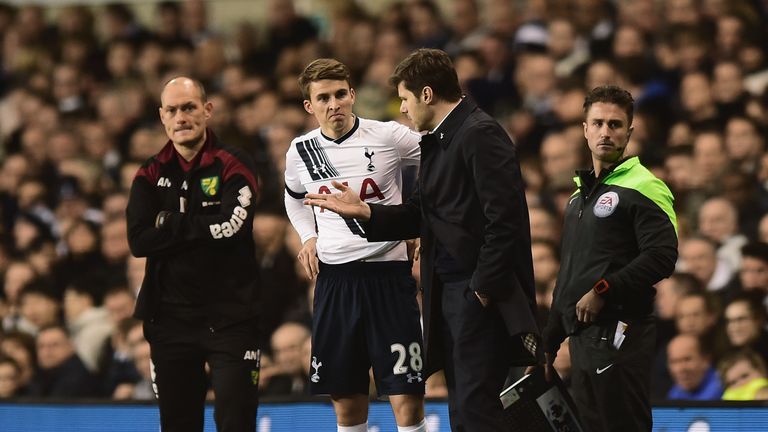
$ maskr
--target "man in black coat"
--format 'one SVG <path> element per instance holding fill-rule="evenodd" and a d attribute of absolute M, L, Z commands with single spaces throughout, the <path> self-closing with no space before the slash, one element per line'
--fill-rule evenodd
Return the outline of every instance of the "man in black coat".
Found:
<path fill-rule="evenodd" d="M 40 367 L 30 383 L 28 396 L 69 398 L 78 397 L 95 397 L 99 395 L 96 379 L 88 370 L 76 353 L 74 346 L 65 329 L 57 324 L 41 329 L 36 340 L 38 363 Z"/>
<path fill-rule="evenodd" d="M 364 221 L 368 241 L 405 239 L 420 236 L 426 364 L 426 375 L 444 368 L 449 392 L 449 410 L 452 428 L 456 431 L 504 431 L 499 395 L 510 367 L 535 362 L 538 331 L 535 319 L 535 300 L 529 223 L 526 200 L 514 144 L 498 123 L 461 94 L 456 73 L 447 54 L 440 50 L 418 49 L 398 65 L 390 82 L 397 86 L 402 112 L 412 120 L 417 130 L 429 132 L 420 141 L 422 155 L 417 189 L 405 204 L 393 206 L 367 204 L 346 186 L 334 181 L 337 194 L 308 194 L 306 204 L 319 206 Z"/>

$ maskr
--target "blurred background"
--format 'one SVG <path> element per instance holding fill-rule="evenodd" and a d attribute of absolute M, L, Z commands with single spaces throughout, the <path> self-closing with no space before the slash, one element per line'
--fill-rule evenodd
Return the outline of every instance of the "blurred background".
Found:
<path fill-rule="evenodd" d="M 627 152 L 639 158 L 672 188 L 680 230 L 680 257 L 675 275 L 657 285 L 657 312 L 660 328 L 653 382 L 654 400 L 762 400 L 768 398 L 768 334 L 766 328 L 768 277 L 768 155 L 765 150 L 768 121 L 768 0 L 391 0 L 374 2 L 346 0 L 76 1 L 0 1 L 0 398 L 102 398 L 106 400 L 151 400 L 148 345 L 131 313 L 145 263 L 129 255 L 124 214 L 128 189 L 138 166 L 167 142 L 157 114 L 161 86 L 168 78 L 185 73 L 202 81 L 215 108 L 211 125 L 223 142 L 244 148 L 257 162 L 261 193 L 253 231 L 264 282 L 264 356 L 261 387 L 265 398 L 306 396 L 312 285 L 296 265 L 299 240 L 286 218 L 282 202 L 284 157 L 292 138 L 318 126 L 304 110 L 296 78 L 306 64 L 318 57 L 334 57 L 349 65 L 357 98 L 354 111 L 362 117 L 408 123 L 398 112 L 399 100 L 387 81 L 396 64 L 416 47 L 442 48 L 452 55 L 464 92 L 502 124 L 518 146 L 530 209 L 534 263 L 541 320 L 545 321 L 558 268 L 562 209 L 574 189 L 573 172 L 590 164 L 582 126 L 584 96 L 589 89 L 608 83 L 627 87 L 636 99 L 635 130 Z M 428 397 L 441 398 L 446 394 L 440 375 L 429 380 Z M 566 341 L 558 358 L 558 371 L 567 382 L 569 366 Z"/>

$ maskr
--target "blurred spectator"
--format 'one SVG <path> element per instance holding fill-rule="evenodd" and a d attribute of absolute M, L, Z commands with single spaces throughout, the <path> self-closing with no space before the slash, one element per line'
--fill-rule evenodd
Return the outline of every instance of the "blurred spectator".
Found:
<path fill-rule="evenodd" d="M 576 188 L 572 180 L 576 170 L 581 168 L 584 161 L 583 155 L 582 144 L 568 139 L 567 136 L 561 133 L 551 133 L 544 138 L 541 144 L 540 153 L 543 171 L 545 175 L 548 187 L 553 190 L 563 186 L 567 186 L 571 188 Z"/>
<path fill-rule="evenodd" d="M 710 355 L 704 352 L 697 338 L 691 335 L 679 335 L 670 342 L 667 348 L 669 369 L 675 384 L 668 393 L 667 398 L 673 400 L 719 400 L 723 392 L 718 376 L 712 364 Z"/>
<path fill-rule="evenodd" d="M 542 327 L 546 324 L 550 308 L 557 275 L 560 265 L 560 258 L 557 244 L 549 240 L 545 240 L 540 238 L 532 237 L 531 249 L 534 269 L 534 277 L 536 292 L 536 299 L 538 312 L 537 319 Z"/>
<path fill-rule="evenodd" d="M 18 377 L 18 394 L 26 396 L 29 385 L 37 368 L 37 364 L 35 342 L 35 338 L 26 333 L 18 332 L 8 332 L 0 338 L 0 354 L 12 358 L 16 363 L 20 371 Z"/>
<path fill-rule="evenodd" d="M 122 281 L 126 270 L 126 261 L 130 253 L 127 234 L 127 223 L 125 217 L 120 217 L 106 220 L 101 227 L 100 237 L 101 243 L 101 253 L 105 260 L 105 269 L 108 275 L 114 275 L 110 280 Z"/>
<path fill-rule="evenodd" d="M 25 286 L 20 294 L 20 311 L 21 321 L 18 328 L 31 334 L 36 335 L 43 327 L 59 324 L 61 321 L 61 308 L 60 297 L 54 291 L 50 284 L 42 280 L 34 280 Z"/>
<path fill-rule="evenodd" d="M 139 376 L 139 380 L 134 385 L 131 393 L 130 398 L 136 400 L 155 400 L 155 394 L 151 359 L 150 356 L 150 346 L 144 337 L 143 330 L 141 325 L 133 325 L 128 332 L 126 339 L 133 365 Z"/>
<path fill-rule="evenodd" d="M 132 290 L 125 286 L 120 285 L 110 288 L 104 295 L 103 302 L 104 308 L 107 312 L 111 323 L 114 325 L 125 319 L 133 316 L 136 296 Z"/>
<path fill-rule="evenodd" d="M 705 286 L 710 291 L 717 291 L 723 289 L 731 279 L 734 270 L 723 260 L 719 260 L 716 254 L 716 246 L 711 240 L 701 237 L 692 237 L 682 241 L 680 247 L 680 255 L 678 263 L 678 268 L 683 271 L 689 272 L 698 278 Z"/>
<path fill-rule="evenodd" d="M 0 400 L 14 397 L 19 395 L 21 388 L 21 369 L 17 362 L 13 358 L 0 355 Z"/>
<path fill-rule="evenodd" d="M 748 241 L 746 237 L 738 232 L 738 212 L 732 203 L 723 197 L 713 197 L 704 202 L 700 209 L 698 225 L 700 233 L 718 245 L 717 258 L 723 261 L 732 269 L 738 269 L 741 261 L 741 249 Z"/>
<path fill-rule="evenodd" d="M 729 119 L 725 127 L 725 143 L 727 154 L 730 159 L 738 168 L 747 173 L 756 173 L 760 157 L 765 150 L 765 140 L 756 121 L 746 116 L 734 116 Z"/>
<path fill-rule="evenodd" d="M 532 207 L 529 208 L 529 215 L 531 230 L 531 235 L 532 239 L 538 239 L 548 241 L 559 245 L 560 239 L 560 228 L 558 218 L 549 211 L 543 207 Z"/>
<path fill-rule="evenodd" d="M 707 352 L 712 354 L 716 359 L 721 357 L 728 349 L 728 342 L 723 327 L 718 325 L 722 311 L 719 300 L 714 294 L 702 291 L 693 291 L 679 298 L 676 309 L 675 320 L 678 334 L 689 335 L 699 338 L 699 341 Z"/>
<path fill-rule="evenodd" d="M 436 3 L 432 0 L 413 0 L 407 6 L 407 14 L 409 25 L 409 30 L 412 41 L 413 48 L 443 48 L 449 39 L 449 32 L 444 22 L 440 11 Z"/>
<path fill-rule="evenodd" d="M 106 267 L 106 263 L 103 256 L 100 252 L 100 239 L 98 227 L 95 223 L 82 219 L 76 219 L 71 222 L 63 236 L 63 243 L 66 248 L 66 254 L 58 260 L 54 267 L 54 274 L 57 290 L 61 291 L 73 281 L 82 275 L 95 275 L 104 274 Z"/>
<path fill-rule="evenodd" d="M 132 356 L 131 347 L 129 336 L 135 333 L 134 329 L 142 326 L 142 321 L 130 317 L 126 317 L 115 323 L 113 332 L 111 336 L 111 355 L 104 368 L 104 378 L 103 382 L 104 394 L 109 395 L 114 399 L 122 400 L 131 398 L 136 384 L 141 379 L 137 370 Z"/>
<path fill-rule="evenodd" d="M 4 330 L 13 330 L 18 328 L 21 316 L 20 307 L 20 295 L 23 288 L 37 276 L 36 272 L 30 263 L 22 261 L 13 261 L 8 266 L 5 272 L 3 280 L 3 297 L 6 310 L 3 320 L 2 326 Z"/>
<path fill-rule="evenodd" d="M 764 400 L 768 399 L 768 372 L 766 372 L 766 365 L 765 360 L 755 353 L 747 349 L 734 352 L 721 361 L 718 366 L 718 371 L 724 384 L 725 390 L 722 397 L 723 400 L 739 400 L 743 401 L 756 400 Z"/>
<path fill-rule="evenodd" d="M 701 282 L 695 277 L 688 273 L 675 272 L 668 278 L 663 280 L 656 284 L 655 306 L 657 321 L 657 332 L 656 353 L 653 360 L 653 369 L 651 383 L 651 394 L 653 399 L 660 399 L 664 398 L 673 384 L 667 365 L 667 354 L 666 347 L 673 337 L 679 333 L 676 323 L 678 305 L 683 298 L 692 293 L 702 292 L 703 288 Z M 693 304 L 688 305 L 680 313 L 680 325 L 689 332 L 698 335 L 699 331 L 695 330 L 697 326 L 689 322 L 698 320 L 698 312 L 696 312 L 697 301 L 693 300 Z"/>
<path fill-rule="evenodd" d="M 261 318 L 262 334 L 266 337 L 261 346 L 269 346 L 269 336 L 285 321 L 287 312 L 296 307 L 304 292 L 304 284 L 300 282 L 294 270 L 295 255 L 288 252 L 285 243 L 286 232 L 288 225 L 288 220 L 284 215 L 273 212 L 260 211 L 254 215 L 253 234 L 256 245 L 257 259 L 259 264 L 262 284 L 261 293 L 262 311 Z"/>
<path fill-rule="evenodd" d="M 98 306 L 101 302 L 103 287 L 99 286 L 101 280 L 95 280 L 84 275 L 67 286 L 64 292 L 63 301 L 63 307 L 66 326 L 76 352 L 87 368 L 93 373 L 99 372 L 99 368 L 106 345 L 113 330 L 113 324 L 108 318 L 108 311 Z"/>
<path fill-rule="evenodd" d="M 43 328 L 39 332 L 36 342 L 39 369 L 30 383 L 28 395 L 42 397 L 92 397 L 98 395 L 98 387 L 94 378 L 74 351 L 74 347 L 65 329 L 60 326 L 55 325 Z"/>
<path fill-rule="evenodd" d="M 742 256 L 742 260 L 739 272 L 739 281 L 742 290 L 748 292 L 756 292 L 764 298 L 768 297 L 768 244 L 761 242 L 753 242 L 745 245 L 741 248 Z"/>
<path fill-rule="evenodd" d="M 288 322 L 279 326 L 271 336 L 271 347 L 273 363 L 267 370 L 262 371 L 262 377 L 266 382 L 266 388 L 262 390 L 262 395 L 299 395 L 308 394 L 308 377 L 305 373 L 305 366 L 306 361 L 304 356 L 308 355 L 303 348 L 306 340 L 310 338 L 310 329 L 303 325 L 293 322 Z"/>
<path fill-rule="evenodd" d="M 454 0 L 451 5 L 452 19 L 450 23 L 450 39 L 446 42 L 442 48 L 452 56 L 454 56 L 464 51 L 477 49 L 483 36 L 486 32 L 482 25 L 480 13 L 481 13 L 480 6 L 477 0 Z"/>
<path fill-rule="evenodd" d="M 762 303 L 763 296 L 755 293 L 735 295 L 726 306 L 724 312 L 727 336 L 732 347 L 739 348 L 749 348 L 761 356 L 763 360 L 768 361 L 768 332 L 765 327 L 768 320 L 766 310 Z"/>

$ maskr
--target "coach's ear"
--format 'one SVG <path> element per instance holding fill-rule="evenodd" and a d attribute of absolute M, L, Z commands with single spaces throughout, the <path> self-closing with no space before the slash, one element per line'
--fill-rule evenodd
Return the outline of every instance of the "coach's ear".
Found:
<path fill-rule="evenodd" d="M 304 101 L 303 99 L 303 106 L 306 112 L 313 115 L 314 113 L 310 101 L 305 99 Z"/>
<path fill-rule="evenodd" d="M 429 86 L 424 86 L 421 92 L 420 97 L 422 101 L 426 104 L 431 104 L 434 100 L 434 93 L 431 87 Z"/>

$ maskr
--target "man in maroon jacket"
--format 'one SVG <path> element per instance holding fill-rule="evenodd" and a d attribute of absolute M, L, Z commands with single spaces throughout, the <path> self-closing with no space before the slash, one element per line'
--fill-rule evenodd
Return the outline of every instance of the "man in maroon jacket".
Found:
<path fill-rule="evenodd" d="M 135 316 L 143 320 L 146 339 L 150 342 L 156 392 L 159 400 L 162 431 L 202 431 L 205 396 L 207 391 L 205 365 L 210 365 L 212 386 L 216 396 L 214 417 L 219 431 L 255 431 L 260 354 L 257 319 L 260 293 L 252 232 L 253 211 L 257 187 L 252 161 L 237 149 L 223 146 L 206 126 L 213 109 L 200 82 L 184 77 L 177 77 L 167 82 L 161 95 L 160 117 L 170 140 L 162 150 L 143 164 L 133 181 L 127 211 L 129 245 L 134 256 L 147 256 L 146 274 L 138 297 Z"/>

